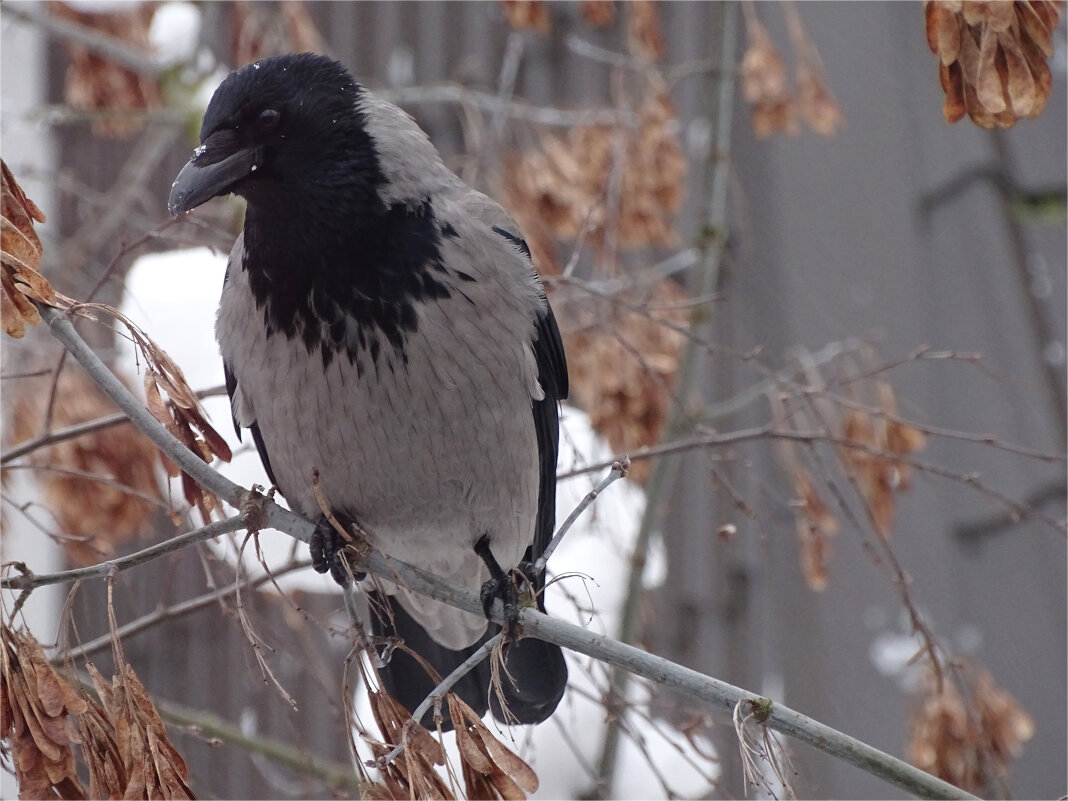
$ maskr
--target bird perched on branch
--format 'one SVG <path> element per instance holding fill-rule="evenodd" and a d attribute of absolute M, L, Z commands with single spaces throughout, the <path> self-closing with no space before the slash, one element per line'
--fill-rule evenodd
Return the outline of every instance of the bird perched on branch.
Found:
<path fill-rule="evenodd" d="M 231 250 L 216 326 L 237 431 L 248 428 L 270 478 L 294 509 L 318 523 L 311 545 L 313 565 L 344 584 L 348 579 L 341 540 L 326 520 L 313 492 L 313 473 L 336 518 L 358 523 L 376 549 L 481 591 L 486 611 L 499 596 L 513 625 L 521 590 L 532 591 L 543 611 L 544 573 L 531 570 L 553 533 L 559 402 L 568 392 L 566 363 L 557 325 L 517 224 L 497 203 L 467 186 L 447 168 L 426 135 L 407 114 L 364 89 L 339 62 L 308 53 L 267 58 L 231 73 L 215 91 L 203 120 L 200 145 L 174 182 L 168 203 L 172 215 L 191 210 L 213 197 L 233 193 L 248 201 L 243 232 Z M 481 714 L 489 707 L 504 722 L 539 723 L 555 711 L 568 674 L 560 647 L 525 637 L 507 643 L 499 697 L 490 691 L 490 662 L 484 661 L 454 689 Z M 391 613 L 372 615 L 375 635 L 402 640 L 443 678 L 500 628 L 494 623 L 387 583 Z M 412 711 L 438 683 L 403 649 L 396 649 L 381 674 L 389 693 Z M 383 607 L 381 594 L 371 589 L 371 608 Z"/>

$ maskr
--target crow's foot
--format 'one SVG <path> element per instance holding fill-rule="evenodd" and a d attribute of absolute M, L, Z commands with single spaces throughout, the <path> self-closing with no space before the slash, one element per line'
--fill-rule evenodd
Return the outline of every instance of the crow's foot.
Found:
<path fill-rule="evenodd" d="M 327 518 L 324 516 L 319 519 L 309 541 L 309 546 L 313 569 L 320 573 L 329 572 L 332 578 L 343 587 L 348 584 L 350 572 L 345 563 L 343 553 L 347 543 L 346 541 Z M 367 575 L 362 572 L 353 572 L 352 577 L 357 581 L 361 580 Z"/>
<path fill-rule="evenodd" d="M 509 572 L 503 570 L 490 549 L 488 535 L 483 535 L 476 543 L 474 549 L 489 569 L 491 576 L 481 587 L 480 598 L 484 613 L 487 618 L 491 617 L 493 603 L 498 598 L 502 600 L 506 634 L 509 639 L 515 639 L 518 634 L 518 619 L 520 608 L 518 582 L 524 582 L 533 588 L 535 571 L 533 565 L 525 561 Z"/>

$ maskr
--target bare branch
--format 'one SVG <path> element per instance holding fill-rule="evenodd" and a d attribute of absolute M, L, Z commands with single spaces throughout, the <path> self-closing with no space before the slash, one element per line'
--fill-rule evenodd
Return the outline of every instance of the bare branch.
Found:
<path fill-rule="evenodd" d="M 443 84 L 431 86 L 417 86 L 398 88 L 381 88 L 375 91 L 377 96 L 401 106 L 435 103 L 467 104 L 491 113 L 502 107 L 507 117 L 554 127 L 568 127 L 581 124 L 630 125 L 636 124 L 637 118 L 634 114 L 622 115 L 614 109 L 598 109 L 572 110 L 538 106 L 526 102 L 513 100 L 501 104 L 497 94 L 469 89 L 458 84 Z"/>
<path fill-rule="evenodd" d="M 119 412 L 114 414 L 59 429 L 21 443 L 11 448 L 0 456 L 0 466 L 5 466 L 17 459 L 41 448 L 117 426 L 131 423 L 130 419 L 125 413 Z M 226 392 L 224 385 L 220 385 L 195 392 L 199 399 L 217 396 Z M 52 371 L 41 371 L 37 376 L 48 374 Z"/>
<path fill-rule="evenodd" d="M 536 571 L 544 570 L 547 562 L 563 538 L 583 512 L 596 500 L 599 495 L 613 483 L 627 475 L 630 465 L 630 460 L 625 457 L 621 460 L 617 461 L 612 464 L 610 473 L 593 489 L 587 494 L 559 528 L 541 555 L 536 561 L 534 566 Z"/>
<path fill-rule="evenodd" d="M 407 743 L 407 736 L 411 727 L 418 724 L 433 705 L 438 704 L 457 682 L 488 657 L 502 640 L 504 632 L 502 631 L 491 638 L 440 682 L 420 704 L 405 724 L 403 741 L 396 745 L 389 753 L 378 759 L 365 762 L 366 767 L 381 768 L 389 764 L 402 753 Z"/>
<path fill-rule="evenodd" d="M 243 516 L 235 516 L 182 534 L 129 555 L 86 567 L 40 575 L 28 574 L 3 578 L 0 582 L 0 588 L 11 590 L 26 590 L 48 585 L 93 578 L 104 578 L 180 550 L 196 543 L 245 528 L 246 524 Z"/>
<path fill-rule="evenodd" d="M 158 77 L 166 69 L 159 62 L 142 52 L 132 48 L 120 38 L 68 20 L 57 17 L 49 13 L 46 5 L 33 3 L 5 4 L 0 8 L 4 14 L 9 14 L 25 22 L 39 26 L 43 32 L 54 38 L 59 38 L 84 47 L 136 72 L 152 77 Z"/>
<path fill-rule="evenodd" d="M 325 760 L 302 749 L 292 748 L 276 740 L 245 732 L 233 724 L 213 714 L 199 710 L 193 710 L 169 701 L 157 700 L 156 704 L 162 718 L 168 722 L 180 726 L 197 735 L 234 745 L 254 754 L 259 754 L 300 774 L 318 777 L 330 787 L 359 792 L 363 781 L 346 765 Z"/>
<path fill-rule="evenodd" d="M 148 614 L 120 626 L 114 633 L 121 640 L 140 633 L 164 621 L 174 619 L 194 612 L 221 601 L 245 588 L 255 588 L 288 573 L 310 566 L 310 561 L 299 561 L 262 576 L 237 581 L 227 586 L 170 606 L 159 608 Z M 112 634 L 108 633 L 75 647 L 66 650 L 52 659 L 53 663 L 90 656 L 111 646 Z"/>

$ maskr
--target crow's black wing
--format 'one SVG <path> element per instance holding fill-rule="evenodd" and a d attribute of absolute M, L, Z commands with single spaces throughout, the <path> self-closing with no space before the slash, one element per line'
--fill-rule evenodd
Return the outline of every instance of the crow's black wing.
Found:
<path fill-rule="evenodd" d="M 237 388 L 237 380 L 230 366 L 224 361 L 223 367 L 226 388 L 231 404 L 231 413 L 234 425 L 239 441 L 242 439 L 241 426 L 237 418 L 236 410 L 234 408 L 234 395 Z M 269 479 L 272 485 L 277 485 L 259 427 L 257 422 L 252 422 L 249 427 L 256 448 Z"/>
<path fill-rule="evenodd" d="M 545 398 L 533 402 L 533 412 L 539 455 L 539 497 L 534 541 L 528 551 L 528 561 L 536 561 L 551 541 L 555 527 L 556 479 L 559 444 L 559 401 L 565 399 L 568 393 L 568 376 L 562 341 L 552 308 L 546 305 L 543 315 L 538 318 L 533 346 L 539 371 L 539 380 L 545 392 Z M 543 582 L 539 576 L 539 585 Z"/>
<path fill-rule="evenodd" d="M 533 346 L 541 385 L 545 393 L 544 399 L 532 403 L 539 456 L 539 498 L 534 540 L 526 554 L 526 561 L 533 562 L 539 558 L 552 539 L 555 526 L 556 475 L 559 444 L 559 401 L 567 398 L 569 387 L 566 359 L 560 333 L 552 310 L 547 301 L 544 309 L 537 319 Z M 531 253 L 528 245 L 521 237 L 499 226 L 494 226 L 493 230 L 519 248 L 530 262 Z M 537 589 L 542 589 L 544 577 L 538 576 Z M 538 605 L 542 607 L 541 594 Z"/>

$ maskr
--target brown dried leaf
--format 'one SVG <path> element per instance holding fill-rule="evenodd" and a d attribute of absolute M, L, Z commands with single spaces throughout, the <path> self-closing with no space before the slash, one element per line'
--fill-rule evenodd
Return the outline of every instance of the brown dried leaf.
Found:
<path fill-rule="evenodd" d="M 80 715 L 88 710 L 86 702 L 71 685 L 55 673 L 38 642 L 27 630 L 14 631 L 5 624 L 0 629 L 0 705 L 2 723 L 2 737 L 10 749 L 20 796 L 26 798 L 87 798 L 86 790 L 78 780 L 71 746 L 81 741 L 71 715 Z"/>
<path fill-rule="evenodd" d="M 527 793 L 536 792 L 538 785 L 537 776 L 529 765 L 497 739 L 470 706 L 452 692 L 448 696 L 450 715 L 454 723 L 468 798 L 500 798 L 509 801 L 524 801 Z"/>
<path fill-rule="evenodd" d="M 37 450 L 28 456 L 30 463 L 36 466 L 61 468 L 70 472 L 44 470 L 36 478 L 44 492 L 47 505 L 65 536 L 60 541 L 71 561 L 77 565 L 93 564 L 114 556 L 120 546 L 150 529 L 149 522 L 158 511 L 162 499 L 161 486 L 155 466 L 155 447 L 132 426 L 122 425 L 70 439 Z M 114 405 L 83 372 L 64 371 L 57 384 L 52 426 L 69 426 L 94 420 L 113 413 Z M 47 378 L 37 382 L 23 382 L 14 392 L 9 432 L 14 443 L 30 439 L 40 434 L 47 400 Z"/>
<path fill-rule="evenodd" d="M 551 25 L 547 4 L 541 0 L 501 0 L 506 19 L 510 27 L 517 29 L 529 28 L 541 34 L 549 33 Z"/>
<path fill-rule="evenodd" d="M 948 682 L 939 683 L 932 670 L 926 671 L 916 691 L 909 717 L 908 760 L 918 767 L 964 789 L 981 794 L 992 792 L 987 775 L 1006 777 L 1012 763 L 1035 732 L 1033 719 L 1012 695 L 997 686 L 992 677 L 982 666 L 969 660 L 961 660 L 962 688 Z"/>
<path fill-rule="evenodd" d="M 5 332 L 15 338 L 21 338 L 25 332 L 26 325 L 36 325 L 40 320 L 40 315 L 29 299 L 55 306 L 58 301 L 57 295 L 48 282 L 38 271 L 42 247 L 34 226 L 34 221 L 43 223 L 45 218 L 42 212 L 25 194 L 6 164 L 0 158 L 0 170 L 2 174 L 2 188 L 0 192 L 0 258 L 2 265 L 2 313 Z"/>
<path fill-rule="evenodd" d="M 627 13 L 628 45 L 631 53 L 650 63 L 657 61 L 662 57 L 665 50 L 665 43 L 661 33 L 655 3 L 650 0 L 630 0 L 625 6 Z"/>
<path fill-rule="evenodd" d="M 798 88 L 798 106 L 803 118 L 815 132 L 826 138 L 832 137 L 844 122 L 844 116 L 828 86 L 819 53 L 806 28 L 799 13 L 793 3 L 785 6 L 788 29 L 797 65 L 796 78 Z"/>
<path fill-rule="evenodd" d="M 582 11 L 583 17 L 586 23 L 594 27 L 604 27 L 610 24 L 614 21 L 616 13 L 616 4 L 614 0 L 583 0 L 582 5 Z"/>
<path fill-rule="evenodd" d="M 1014 113 L 1021 117 L 1030 117 L 1038 99 L 1037 85 L 1017 40 L 1005 36 L 1000 42 L 998 69 L 1009 102 Z"/>
<path fill-rule="evenodd" d="M 1021 40 L 1021 49 L 1026 60 L 1036 86 L 1036 97 L 1032 108 L 1029 117 L 1033 118 L 1039 115 L 1045 108 L 1052 86 L 1052 74 L 1047 61 L 1036 42 L 1028 37 Z"/>
<path fill-rule="evenodd" d="M 957 60 L 959 54 L 961 43 L 960 27 L 957 16 L 945 3 L 937 2 L 926 2 L 925 7 L 927 40 L 930 50 L 939 56 L 941 65 L 948 66 Z"/>
<path fill-rule="evenodd" d="M 128 783 L 126 771 L 114 735 L 114 728 L 103 705 L 87 697 L 88 711 L 78 717 L 79 730 L 81 737 L 83 758 L 89 770 L 90 782 L 90 798 L 122 799 Z M 111 692 L 106 682 L 93 665 L 89 662 L 87 669 L 99 696 L 110 704 Z"/>
<path fill-rule="evenodd" d="M 1023 2 L 1013 4 L 1016 8 L 1017 19 L 1020 26 L 1021 38 L 1032 40 L 1045 57 L 1051 57 L 1054 52 L 1052 36 L 1052 31 L 1058 23 L 1059 15 L 1056 7 L 1053 3 L 1037 2 Z"/>
<path fill-rule="evenodd" d="M 965 112 L 981 127 L 1011 127 L 1021 118 L 1038 116 L 1046 106 L 1051 80 L 1048 59 L 1052 54 L 1052 31 L 1059 21 L 1059 4 L 1051 2 L 999 2 L 988 0 L 960 4 L 930 1 L 926 8 L 928 44 L 939 55 L 940 81 L 947 96 L 944 111 L 948 122 L 956 122 Z M 953 48 L 950 14 L 959 31 L 959 48 Z"/>
<path fill-rule="evenodd" d="M 151 699 L 130 665 L 121 663 L 113 680 L 110 703 L 108 709 L 110 720 L 114 727 L 115 740 L 128 780 L 123 797 L 127 799 L 152 798 L 177 799 L 191 799 L 195 797 L 188 785 L 188 771 L 183 759 L 170 742 L 164 725 Z"/>
<path fill-rule="evenodd" d="M 2 172 L 2 214 L 4 225 L 3 235 L 0 241 L 4 253 L 18 260 L 24 268 L 36 271 L 38 267 L 42 248 L 39 238 L 34 227 L 34 222 L 45 223 L 45 217 L 38 207 L 26 195 L 15 179 L 5 162 L 0 159 L 0 168 Z"/>
<path fill-rule="evenodd" d="M 944 115 L 948 123 L 954 123 L 960 120 L 966 112 L 963 83 L 963 73 L 959 63 L 955 62 L 948 66 L 940 65 L 940 77 L 946 96 L 943 109 Z"/>
<path fill-rule="evenodd" d="M 829 88 L 821 71 L 813 68 L 811 64 L 804 62 L 797 69 L 798 99 L 798 107 L 803 118 L 816 133 L 825 138 L 831 138 L 844 123 L 844 115 Z"/>
<path fill-rule="evenodd" d="M 843 464 L 852 469 L 852 474 L 868 507 L 869 514 L 877 531 L 885 538 L 890 535 L 895 512 L 895 494 L 909 490 L 912 467 L 899 458 L 922 450 L 926 445 L 926 437 L 921 431 L 899 420 L 897 406 L 893 390 L 888 382 L 879 380 L 873 384 L 877 402 L 882 414 L 876 417 L 858 409 L 850 409 L 842 419 L 842 439 L 859 447 L 842 447 L 839 451 Z"/>
<path fill-rule="evenodd" d="M 794 100 L 788 89 L 785 66 L 781 56 L 766 28 L 759 22 L 754 13 L 746 13 L 748 45 L 742 59 L 740 70 L 743 98 L 751 105 L 751 120 L 754 133 L 758 138 L 765 138 L 779 132 L 795 135 L 797 131 Z"/>
<path fill-rule="evenodd" d="M 974 81 L 979 102 L 989 111 L 995 114 L 1005 110 L 1007 106 L 1002 88 L 1001 80 L 995 65 L 995 61 L 998 49 L 998 36 L 992 27 L 987 26 L 982 29 L 977 71 Z"/>
<path fill-rule="evenodd" d="M 386 755 L 393 748 L 389 743 L 406 742 L 405 747 L 400 756 L 381 769 L 384 791 L 399 799 L 418 798 L 451 799 L 455 797 L 434 766 L 445 764 L 445 754 L 440 742 L 421 726 L 408 725 L 411 713 L 383 690 L 369 693 L 373 716 L 385 742 L 377 743 L 367 738 L 376 758 Z"/>
<path fill-rule="evenodd" d="M 832 552 L 831 538 L 838 532 L 838 522 L 815 489 L 813 482 L 804 469 L 795 465 L 793 469 L 794 492 L 797 500 L 796 527 L 799 539 L 801 566 L 806 583 L 811 590 L 819 592 L 825 590 L 829 582 L 827 566 Z"/>
<path fill-rule="evenodd" d="M 15 338 L 20 338 L 24 336 L 27 324 L 34 325 L 40 322 L 40 316 L 36 309 L 23 294 L 16 289 L 13 281 L 5 265 L 0 278 L 2 289 L 0 293 L 0 313 L 2 317 L 5 333 Z"/>
<path fill-rule="evenodd" d="M 76 109 L 134 111 L 161 106 L 159 87 L 154 78 L 121 65 L 68 39 L 64 39 L 63 44 L 70 58 L 65 80 L 64 92 L 66 101 Z M 121 39 L 125 45 L 149 55 L 151 50 L 148 32 L 155 6 L 150 3 L 129 4 L 125 9 L 103 12 L 86 12 L 58 2 L 49 4 L 50 11 L 56 16 Z M 131 114 L 127 119 L 93 120 L 93 132 L 103 136 L 126 137 L 142 128 L 145 121 Z"/>

